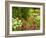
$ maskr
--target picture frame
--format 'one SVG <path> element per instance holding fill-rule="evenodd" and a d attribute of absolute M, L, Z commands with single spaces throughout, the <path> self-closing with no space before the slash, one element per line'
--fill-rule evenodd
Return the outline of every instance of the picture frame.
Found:
<path fill-rule="evenodd" d="M 18 1 L 20 2 L 16 1 L 6 1 L 5 4 L 5 36 L 8 37 L 12 37 L 25 36 L 31 36 L 40 35 L 44 35 L 45 33 L 45 7 L 44 3 L 39 3 L 27 2 L 22 2 Z M 26 31 L 12 31 L 12 16 L 13 12 L 12 14 L 12 8 L 16 7 L 14 8 L 19 7 L 25 7 L 30 8 L 28 7 L 35 8 L 40 8 L 40 30 L 36 30 Z"/>

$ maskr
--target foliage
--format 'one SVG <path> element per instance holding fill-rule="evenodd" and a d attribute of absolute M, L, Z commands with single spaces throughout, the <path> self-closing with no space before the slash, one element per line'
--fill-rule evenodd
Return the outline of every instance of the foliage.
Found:
<path fill-rule="evenodd" d="M 22 25 L 21 19 L 20 21 L 17 17 L 16 19 L 12 18 L 12 26 L 13 30 L 16 30 L 16 26 L 17 27 Z"/>
<path fill-rule="evenodd" d="M 12 18 L 14 18 L 12 19 L 12 27 L 14 31 L 17 30 L 16 27 L 19 27 L 19 26 L 22 27 L 22 25 L 26 26 L 25 25 L 31 26 L 30 27 L 32 26 L 33 22 L 35 21 L 35 24 L 36 24 L 36 28 L 38 30 L 40 29 L 40 8 L 31 8 L 31 7 L 12 7 Z M 25 21 L 22 21 L 25 20 Z M 23 24 L 23 23 L 25 23 Z M 24 24 L 26 24 L 24 25 Z M 26 28 L 26 27 L 25 27 Z"/>

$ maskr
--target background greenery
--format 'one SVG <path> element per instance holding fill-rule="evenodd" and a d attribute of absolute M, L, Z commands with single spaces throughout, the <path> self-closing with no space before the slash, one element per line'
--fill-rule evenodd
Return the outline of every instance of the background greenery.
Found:
<path fill-rule="evenodd" d="M 31 29 L 35 30 L 39 30 L 40 28 L 40 8 L 36 8 L 28 7 L 12 7 L 12 30 L 14 31 L 18 31 L 22 30 L 20 31 L 25 30 L 33 30 Z"/>

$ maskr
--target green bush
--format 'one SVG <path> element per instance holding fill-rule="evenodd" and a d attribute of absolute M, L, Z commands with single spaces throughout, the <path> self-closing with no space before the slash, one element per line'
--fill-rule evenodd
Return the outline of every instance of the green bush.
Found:
<path fill-rule="evenodd" d="M 17 30 L 16 27 L 19 27 L 19 26 L 21 27 L 23 25 L 23 23 L 27 24 L 28 25 L 32 26 L 33 23 L 32 23 L 32 21 L 35 21 L 37 27 L 36 29 L 38 30 L 38 29 L 40 29 L 40 8 L 31 8 L 31 7 L 12 7 L 12 29 L 15 31 L 16 30 Z M 31 19 L 33 18 L 33 20 L 32 21 L 28 21 L 28 19 L 29 17 L 32 17 Z M 24 22 L 22 20 L 25 20 L 26 22 Z M 33 17 L 32 16 L 33 16 Z"/>

